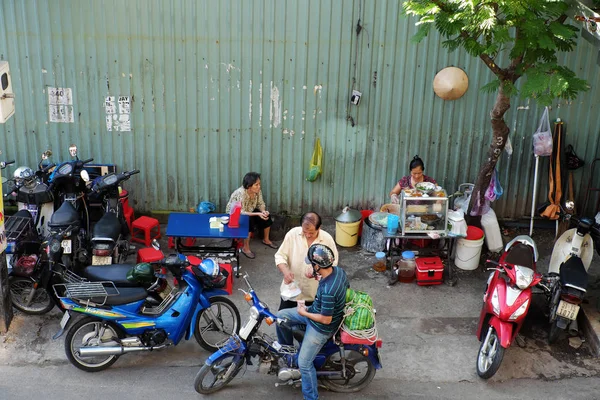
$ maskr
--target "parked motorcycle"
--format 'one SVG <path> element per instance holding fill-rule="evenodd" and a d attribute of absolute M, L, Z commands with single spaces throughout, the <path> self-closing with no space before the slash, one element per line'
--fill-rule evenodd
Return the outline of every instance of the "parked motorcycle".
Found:
<path fill-rule="evenodd" d="M 81 266 L 89 265 L 89 230 L 90 224 L 86 196 L 87 189 L 85 181 L 90 179 L 83 167 L 94 159 L 92 158 L 83 161 L 77 160 L 64 162 L 54 169 L 49 178 L 49 189 L 54 192 L 55 203 L 60 205 L 53 214 L 48 224 L 50 231 L 55 232 L 69 226 L 73 228 L 61 243 L 64 249 L 63 262 L 68 269 L 77 272 Z"/>
<path fill-rule="evenodd" d="M 535 243 L 529 236 L 521 235 L 516 237 L 506 245 L 503 253 L 497 263 L 490 260 L 486 262 L 496 265 L 489 277 L 483 299 L 483 305 L 476 334 L 481 343 L 478 353 L 476 365 L 478 375 L 485 380 L 492 377 L 500 367 L 505 351 L 513 342 L 521 328 L 531 304 L 532 296 L 532 287 L 536 286 L 542 279 L 542 275 L 536 271 L 536 264 L 538 257 L 538 253 Z"/>
<path fill-rule="evenodd" d="M 133 175 L 139 173 L 139 169 L 134 171 L 119 173 L 113 173 L 99 177 L 94 182 L 91 191 L 91 193 L 101 196 L 105 212 L 98 222 L 94 226 L 91 240 L 92 254 L 92 265 L 102 265 L 119 264 L 125 262 L 129 252 L 129 241 L 126 239 L 129 232 L 124 216 L 123 207 L 119 199 L 119 186 L 122 182 L 127 180 Z"/>
<path fill-rule="evenodd" d="M 60 245 L 72 228 L 68 227 L 60 231 L 50 234 L 44 241 L 34 240 L 21 240 L 16 244 L 13 260 L 13 266 L 9 280 L 13 307 L 25 313 L 35 315 L 47 313 L 56 305 L 62 308 L 61 304 L 52 287 L 53 285 L 66 283 L 83 284 L 89 282 L 112 281 L 117 288 L 144 288 L 148 293 L 146 300 L 146 306 L 157 306 L 162 302 L 169 288 L 166 278 L 166 270 L 162 268 L 153 269 L 150 264 L 125 264 L 102 266 L 89 266 L 82 270 L 82 275 L 78 275 L 64 266 L 62 259 L 64 248 Z M 14 216 L 8 219 L 12 222 Z"/>
<path fill-rule="evenodd" d="M 571 217 L 577 223 L 577 227 L 564 232 L 557 241 L 553 249 L 545 288 L 549 296 L 549 317 L 550 327 L 548 340 L 551 344 L 558 340 L 562 331 L 568 330 L 574 333 L 578 331 L 576 319 L 582 302 L 586 293 L 588 282 L 588 275 L 587 271 L 592 261 L 594 246 L 594 242 L 600 240 L 600 229 L 591 219 Z M 600 247 L 596 247 L 600 255 Z"/>
<path fill-rule="evenodd" d="M 263 321 L 270 325 L 274 323 L 285 325 L 287 321 L 279 318 L 269 310 L 268 306 L 260 300 L 248 280 L 247 272 L 243 277 L 248 287 L 248 292 L 241 289 L 250 306 L 249 318 L 238 335 L 234 335 L 217 351 L 208 358 L 196 376 L 194 385 L 197 392 L 203 394 L 213 393 L 221 389 L 237 376 L 244 363 L 251 364 L 251 358 L 258 357 L 261 371 L 272 374 L 276 374 L 281 383 L 275 385 L 293 385 L 300 388 L 301 376 L 297 363 L 299 349 L 294 346 L 282 345 L 272 338 L 258 330 Z M 319 380 L 331 391 L 347 393 L 359 391 L 368 385 L 374 377 L 377 369 L 382 368 L 378 353 L 382 343 L 379 339 L 374 343 L 358 339 L 342 334 L 341 338 L 330 339 L 317 355 L 314 362 Z"/>
<path fill-rule="evenodd" d="M 193 336 L 202 347 L 214 352 L 229 336 L 238 332 L 241 318 L 236 307 L 226 296 L 227 292 L 220 288 L 225 286 L 227 276 L 211 258 L 193 266 L 187 257 L 180 254 L 172 254 L 159 264 L 167 268 L 177 280 L 177 285 L 158 306 L 146 306 L 147 291 L 143 288 L 118 288 L 111 282 L 93 282 L 73 285 L 68 283 L 54 286 L 57 295 L 66 311 L 60 324 L 62 330 L 66 327 L 73 313 L 85 315 L 69 326 L 65 340 L 65 351 L 70 362 L 79 369 L 90 372 L 104 370 L 113 364 L 120 355 L 131 352 L 150 351 L 176 345 L 185 337 L 187 341 Z"/>

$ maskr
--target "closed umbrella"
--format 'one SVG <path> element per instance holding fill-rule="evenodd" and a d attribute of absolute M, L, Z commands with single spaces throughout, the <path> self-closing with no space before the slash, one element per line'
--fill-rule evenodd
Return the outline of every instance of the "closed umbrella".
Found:
<path fill-rule="evenodd" d="M 541 215 L 551 220 L 558 220 L 560 211 L 560 203 L 562 195 L 561 162 L 562 133 L 563 127 L 563 122 L 558 120 L 555 124 L 553 139 L 554 140 L 553 149 L 550 161 L 549 170 L 549 188 L 548 199 L 550 203 L 542 213 Z"/>

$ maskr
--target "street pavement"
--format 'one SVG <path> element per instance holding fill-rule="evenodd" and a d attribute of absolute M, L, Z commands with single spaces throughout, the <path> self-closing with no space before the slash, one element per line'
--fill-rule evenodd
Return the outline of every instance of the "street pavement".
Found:
<path fill-rule="evenodd" d="M 387 276 L 372 269 L 376 257 L 357 246 L 353 248 L 340 248 L 340 265 L 347 271 L 352 287 L 371 293 L 377 313 L 377 329 L 384 343 L 380 353 L 383 365 L 368 388 L 351 396 L 358 399 L 390 398 L 425 399 L 461 399 L 466 398 L 513 399 L 600 399 L 600 364 L 585 338 L 580 348 L 571 347 L 567 338 L 552 346 L 547 345 L 548 322 L 544 314 L 544 296 L 537 294 L 522 331 L 523 341 L 507 350 L 498 373 L 486 382 L 477 376 L 475 365 L 479 342 L 475 335 L 485 285 L 489 272 L 456 270 L 457 284 L 422 287 L 415 284 L 398 283 L 389 287 Z M 193 390 L 194 377 L 209 353 L 200 348 L 194 340 L 161 351 L 123 355 L 109 370 L 97 373 L 86 373 L 70 365 L 64 353 L 64 336 L 58 340 L 51 340 L 59 328 L 60 312 L 54 310 L 45 316 L 29 316 L 17 312 L 8 333 L 0 335 L 0 399 L 62 398 L 140 398 L 157 397 L 185 399 L 204 398 Z M 301 390 L 290 387 L 273 387 L 277 380 L 274 376 L 259 374 L 256 365 L 250 366 L 228 386 L 207 399 L 263 399 L 269 396 L 285 399 L 301 398 Z M 251 246 L 257 257 L 253 261 L 241 255 L 242 272 L 246 272 L 260 298 L 276 309 L 279 303 L 279 286 L 282 278 L 274 263 L 274 250 L 263 245 L 259 239 L 253 239 Z M 539 231 L 534 238 L 538 242 L 541 258 L 538 263 L 539 272 L 544 272 L 550 260 L 552 232 Z M 244 323 L 248 308 L 238 288 L 246 288 L 242 279 L 235 279 L 232 299 L 239 309 Z M 334 235 L 336 221 L 325 219 L 323 228 Z M 349 396 L 322 391 L 323 399 L 341 399 Z M 596 255 L 590 271 L 600 270 L 600 263 Z M 274 334 L 274 328 L 265 325 L 261 329 Z M 512 235 L 525 232 L 512 231 Z"/>

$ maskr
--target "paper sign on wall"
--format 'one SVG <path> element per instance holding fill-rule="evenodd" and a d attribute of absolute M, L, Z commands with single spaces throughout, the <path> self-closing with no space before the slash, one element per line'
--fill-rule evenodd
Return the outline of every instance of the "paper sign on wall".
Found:
<path fill-rule="evenodd" d="M 118 96 L 118 98 L 114 96 L 106 96 L 105 101 L 106 121 L 107 131 L 131 131 L 130 113 L 131 111 L 131 100 L 130 96 Z"/>
<path fill-rule="evenodd" d="M 60 88 L 48 87 L 49 120 L 50 122 L 65 123 L 74 123 L 74 116 L 72 96 L 72 88 Z"/>

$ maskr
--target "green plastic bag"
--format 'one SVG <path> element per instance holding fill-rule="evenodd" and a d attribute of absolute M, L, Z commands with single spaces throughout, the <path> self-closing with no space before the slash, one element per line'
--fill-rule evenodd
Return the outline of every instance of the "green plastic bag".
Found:
<path fill-rule="evenodd" d="M 314 182 L 319 176 L 322 172 L 322 149 L 319 137 L 317 138 L 310 163 L 308 174 L 306 180 L 310 182 Z"/>
<path fill-rule="evenodd" d="M 367 293 L 349 288 L 346 293 L 346 300 L 344 324 L 347 330 L 364 330 L 371 329 L 374 324 L 373 309 L 372 311 L 373 305 L 371 297 Z"/>

